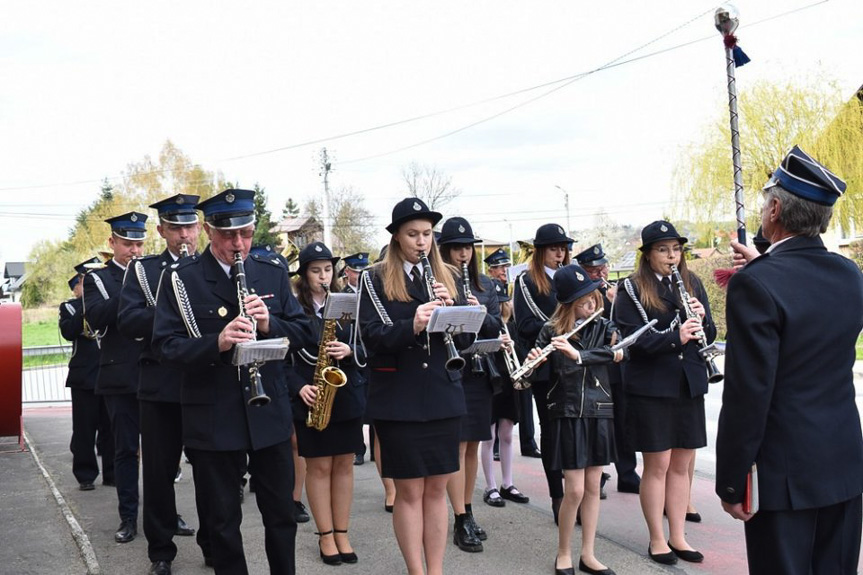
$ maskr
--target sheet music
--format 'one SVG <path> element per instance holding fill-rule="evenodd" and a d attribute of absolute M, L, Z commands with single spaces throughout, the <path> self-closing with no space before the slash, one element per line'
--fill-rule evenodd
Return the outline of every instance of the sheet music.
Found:
<path fill-rule="evenodd" d="M 269 361 L 283 360 L 288 352 L 289 346 L 289 342 L 288 338 L 275 338 L 269 339 L 242 342 L 235 345 L 232 360 L 232 365 L 248 365 L 252 363 L 263 363 Z"/>
<path fill-rule="evenodd" d="M 466 354 L 480 354 L 493 353 L 501 349 L 502 341 L 503 340 L 495 338 L 493 339 L 481 339 L 477 340 L 461 353 Z"/>
<path fill-rule="evenodd" d="M 463 333 L 477 333 L 481 327 L 486 314 L 485 306 L 455 306 L 451 307 L 439 307 L 435 308 L 430 319 L 427 329 L 428 333 L 445 332 L 455 335 Z"/>
<path fill-rule="evenodd" d="M 323 312 L 323 319 L 331 319 L 347 321 L 353 320 L 355 314 L 357 302 L 357 293 L 330 293 L 328 296 Z"/>

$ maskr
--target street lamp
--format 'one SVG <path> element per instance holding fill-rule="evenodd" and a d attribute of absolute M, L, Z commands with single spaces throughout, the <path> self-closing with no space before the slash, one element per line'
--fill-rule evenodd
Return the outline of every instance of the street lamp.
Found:
<path fill-rule="evenodd" d="M 571 234 L 571 224 L 570 217 L 569 200 L 569 196 L 568 192 L 559 185 L 555 185 L 556 188 L 563 192 L 565 201 L 565 205 L 567 221 L 567 235 Z"/>

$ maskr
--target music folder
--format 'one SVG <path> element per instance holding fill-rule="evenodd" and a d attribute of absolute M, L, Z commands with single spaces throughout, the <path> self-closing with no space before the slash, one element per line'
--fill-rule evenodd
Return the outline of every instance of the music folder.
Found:
<path fill-rule="evenodd" d="M 428 333 L 448 333 L 451 335 L 456 335 L 464 333 L 477 333 L 481 327 L 486 314 L 485 306 L 465 306 L 439 307 L 435 308 L 428 324 L 427 329 Z"/>
<path fill-rule="evenodd" d="M 289 346 L 289 340 L 286 336 L 282 338 L 276 338 L 241 342 L 235 345 L 232 357 L 232 364 L 237 366 L 248 365 L 254 363 L 264 363 L 270 361 L 283 360 L 288 352 Z"/>
<path fill-rule="evenodd" d="M 759 510 L 759 503 L 758 482 L 757 467 L 754 462 L 746 477 L 746 482 L 744 492 L 744 499 L 742 503 L 742 508 L 745 513 L 754 514 Z"/>
<path fill-rule="evenodd" d="M 502 341 L 501 339 L 493 338 L 491 339 L 479 339 L 475 341 L 466 349 L 460 353 L 467 355 L 472 354 L 484 354 L 493 353 L 501 349 Z"/>
<path fill-rule="evenodd" d="M 343 293 L 337 292 L 328 294 L 322 316 L 325 320 L 333 320 L 350 321 L 354 319 L 357 303 L 357 293 Z"/>

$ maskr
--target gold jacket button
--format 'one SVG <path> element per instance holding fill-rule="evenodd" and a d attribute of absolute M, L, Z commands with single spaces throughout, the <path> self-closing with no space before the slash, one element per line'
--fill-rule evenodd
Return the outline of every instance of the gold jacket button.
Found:
<path fill-rule="evenodd" d="M 426 363 L 422 363 L 421 367 L 424 369 L 427 369 L 428 368 L 428 364 Z"/>

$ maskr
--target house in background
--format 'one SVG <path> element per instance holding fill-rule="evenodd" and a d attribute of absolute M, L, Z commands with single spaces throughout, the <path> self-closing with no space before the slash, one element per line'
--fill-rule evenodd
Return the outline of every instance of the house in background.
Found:
<path fill-rule="evenodd" d="M 316 218 L 309 216 L 299 216 L 297 217 L 286 217 L 272 227 L 271 231 L 277 235 L 279 239 L 279 245 L 286 251 L 292 243 L 298 250 L 302 250 L 308 244 L 315 241 L 323 241 L 323 226 Z"/>
<path fill-rule="evenodd" d="M 27 262 L 7 262 L 5 265 L 3 279 L 0 285 L 0 299 L 16 302 L 20 301 L 22 287 L 27 277 L 26 268 Z"/>

